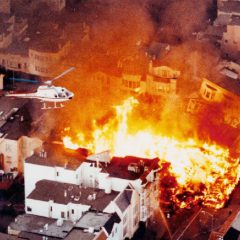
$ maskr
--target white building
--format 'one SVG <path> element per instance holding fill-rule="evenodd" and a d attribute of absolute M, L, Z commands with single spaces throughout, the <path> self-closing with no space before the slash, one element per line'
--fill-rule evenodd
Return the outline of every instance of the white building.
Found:
<path fill-rule="evenodd" d="M 159 159 L 141 159 L 134 157 L 118 158 L 116 157 L 110 158 L 109 153 L 105 152 L 99 154 L 88 156 L 84 154 L 79 154 L 75 155 L 67 153 L 59 146 L 45 145 L 43 150 L 26 159 L 24 164 L 25 180 L 25 207 L 26 213 L 48 218 L 58 219 L 60 221 L 70 221 L 75 224 L 79 221 L 88 213 L 92 211 L 111 214 L 116 214 L 119 219 L 118 223 L 114 224 L 114 230 L 110 232 L 104 230 L 108 239 L 123 239 L 127 237 L 131 238 L 137 229 L 140 221 L 146 222 L 150 218 L 154 211 L 153 207 L 159 207 L 154 204 L 157 197 L 157 179 L 156 174 L 158 170 L 158 163 Z"/>

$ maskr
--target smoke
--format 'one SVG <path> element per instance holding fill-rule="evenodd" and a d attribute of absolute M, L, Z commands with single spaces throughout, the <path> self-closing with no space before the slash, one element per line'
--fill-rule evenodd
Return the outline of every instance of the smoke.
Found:
<path fill-rule="evenodd" d="M 113 0 L 96 1 L 92 0 L 78 5 L 79 11 L 72 13 L 70 22 L 75 28 L 66 28 L 66 32 L 73 43 L 68 56 L 65 60 L 65 64 L 76 66 L 76 71 L 70 73 L 56 84 L 63 86 L 74 92 L 75 96 L 73 100 L 65 104 L 65 108 L 51 111 L 45 115 L 40 123 L 41 132 L 52 135 L 52 130 L 62 135 L 62 130 L 67 127 L 68 131 L 88 133 L 92 131 L 92 120 L 97 119 L 103 124 L 115 116 L 111 112 L 112 106 L 120 104 L 125 99 L 127 94 L 120 91 L 121 78 L 119 74 L 119 61 L 132 57 L 132 67 L 138 70 L 143 58 L 147 63 L 144 49 L 153 41 L 167 42 L 172 43 L 171 50 L 166 56 L 160 59 L 160 64 L 169 66 L 182 72 L 178 84 L 178 98 L 161 101 L 161 104 L 147 103 L 145 111 L 142 109 L 138 111 L 137 116 L 141 117 L 143 126 L 150 125 L 154 126 L 157 121 L 161 126 L 161 130 L 169 134 L 186 136 L 197 134 L 198 126 L 204 127 L 204 119 L 200 118 L 201 124 L 182 113 L 183 109 L 181 105 L 184 98 L 194 91 L 199 92 L 201 77 L 214 78 L 219 77 L 214 68 L 219 60 L 219 51 L 210 44 L 197 42 L 192 33 L 203 29 L 206 25 L 208 18 L 208 11 L 212 6 L 212 0 L 197 1 L 187 0 L 179 1 L 125 0 L 121 1 Z M 107 72 L 103 80 L 94 77 L 98 71 Z M 102 81 L 110 81 L 106 91 L 102 89 Z M 148 118 L 144 119 L 147 114 Z"/>

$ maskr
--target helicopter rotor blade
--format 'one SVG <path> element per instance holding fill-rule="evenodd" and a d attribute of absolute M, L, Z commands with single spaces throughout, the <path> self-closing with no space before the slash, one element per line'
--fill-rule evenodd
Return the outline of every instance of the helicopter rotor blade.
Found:
<path fill-rule="evenodd" d="M 74 68 L 76 67 L 72 67 L 68 69 L 63 72 L 59 75 L 50 80 L 45 81 L 45 84 L 51 85 L 53 81 L 54 81 L 62 77 L 68 73 L 76 69 Z"/>

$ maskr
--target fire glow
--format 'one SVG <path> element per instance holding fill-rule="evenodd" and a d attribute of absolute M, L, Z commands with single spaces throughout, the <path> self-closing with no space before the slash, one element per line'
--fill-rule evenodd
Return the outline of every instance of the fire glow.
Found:
<path fill-rule="evenodd" d="M 98 127 L 96 121 L 93 121 L 93 129 L 91 139 L 88 141 L 83 133 L 78 133 L 76 142 L 72 141 L 71 137 L 65 136 L 63 140 L 65 147 L 73 149 L 84 147 L 96 153 L 110 149 L 114 156 L 125 156 L 130 155 L 145 158 L 153 158 L 158 157 L 162 160 L 159 162 L 160 168 L 165 163 L 170 163 L 169 174 L 176 179 L 177 185 L 171 191 L 171 199 L 177 206 L 182 208 L 187 207 L 192 204 L 201 202 L 204 205 L 216 208 L 221 208 L 229 197 L 239 180 L 239 160 L 231 157 L 228 149 L 226 149 L 215 144 L 209 144 L 193 139 L 181 140 L 166 136 L 162 136 L 159 134 L 154 134 L 153 130 L 149 129 L 139 130 L 135 133 L 131 133 L 131 127 L 128 123 L 128 119 L 138 102 L 135 98 L 131 97 L 124 101 L 123 105 L 115 107 L 116 114 L 116 118 L 110 119 L 100 127 Z M 188 192 L 189 198 L 184 194 Z M 178 198 L 180 195 L 185 197 Z"/>

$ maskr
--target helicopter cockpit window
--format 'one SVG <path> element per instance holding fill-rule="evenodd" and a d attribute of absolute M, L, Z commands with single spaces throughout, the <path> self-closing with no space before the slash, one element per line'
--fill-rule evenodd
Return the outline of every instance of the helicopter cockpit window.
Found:
<path fill-rule="evenodd" d="M 58 97 L 62 98 L 66 96 L 62 93 L 58 93 Z"/>

